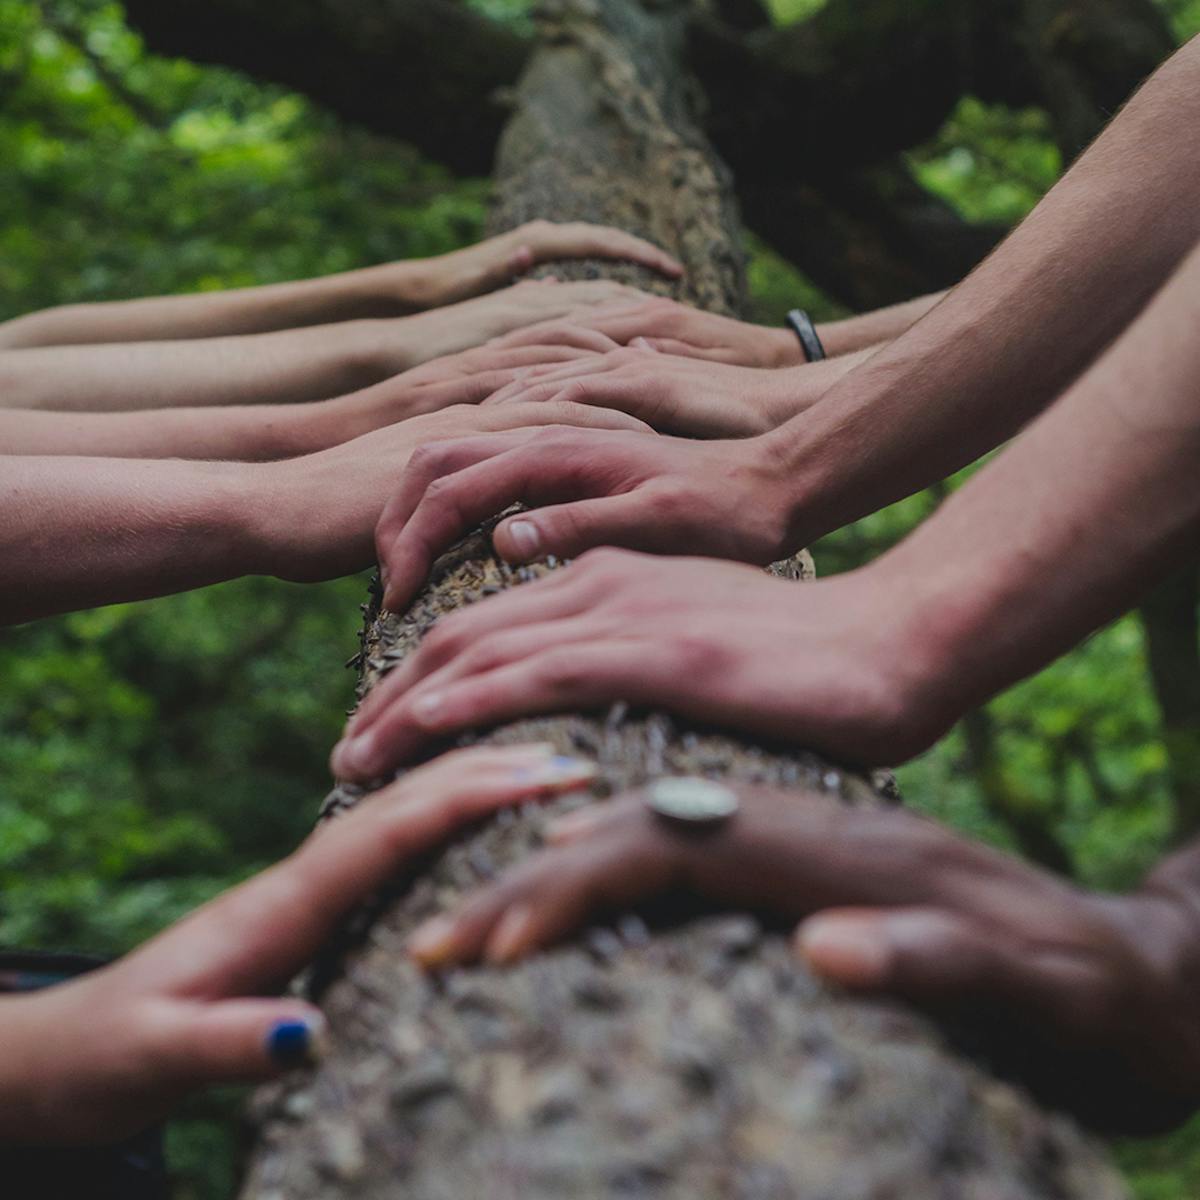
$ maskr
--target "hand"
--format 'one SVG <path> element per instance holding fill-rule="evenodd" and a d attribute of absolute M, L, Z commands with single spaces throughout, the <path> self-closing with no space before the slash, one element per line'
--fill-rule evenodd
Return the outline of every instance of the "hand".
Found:
<path fill-rule="evenodd" d="M 748 367 L 773 368 L 799 366 L 805 362 L 794 334 L 787 328 L 772 329 L 704 311 L 665 297 L 647 297 L 627 303 L 619 301 L 575 313 L 545 326 L 512 335 L 512 344 L 521 345 L 525 336 L 546 340 L 554 335 L 555 327 L 584 328 L 599 332 L 624 346 L 644 341 L 650 348 L 673 355 Z"/>
<path fill-rule="evenodd" d="M 648 427 L 626 415 L 584 405 L 507 405 L 486 410 L 474 405 L 459 405 L 409 419 L 319 452 L 274 463 L 254 464 L 246 517 L 248 546 L 238 552 L 239 568 L 249 573 L 268 574 L 295 581 L 317 581 L 362 570 L 374 562 L 373 532 L 410 456 L 431 442 L 530 426 L 573 426 L 598 430 L 649 433 Z"/>
<path fill-rule="evenodd" d="M 496 342 L 432 360 L 372 386 L 329 401 L 297 407 L 300 418 L 316 426 L 310 449 L 323 449 L 412 417 L 458 405 L 478 404 L 535 366 L 561 365 L 596 356 L 597 347 L 615 348 L 615 344 L 597 334 L 591 334 L 584 347 L 564 342 L 543 345 L 531 344 L 508 348 Z"/>
<path fill-rule="evenodd" d="M 324 1021 L 319 1010 L 301 1000 L 271 995 L 321 947 L 348 912 L 408 860 L 433 848 L 459 827 L 506 805 L 581 784 L 595 772 L 591 764 L 555 757 L 551 746 L 470 749 L 447 755 L 367 799 L 355 811 L 318 829 L 291 857 L 207 905 L 113 966 L 39 993 L 0 999 L 0 1141 L 48 1144 L 114 1141 L 160 1118 L 184 1094 L 209 1083 L 260 1080 L 313 1059 L 319 1050 Z"/>
<path fill-rule="evenodd" d="M 397 371 L 412 363 L 413 344 L 417 345 L 421 362 L 470 349 L 522 327 L 560 317 L 598 305 L 644 298 L 644 292 L 610 281 L 559 282 L 554 280 L 530 280 L 469 300 L 401 319 L 404 337 L 398 343 Z"/>
<path fill-rule="evenodd" d="M 638 416 L 658 431 L 683 436 L 706 438 L 749 437 L 772 430 L 821 397 L 807 386 L 807 369 L 772 371 L 728 365 L 656 352 L 636 338 L 632 347 L 526 369 L 485 402 L 491 404 L 563 400 L 606 407 Z M 513 347 L 510 353 L 530 347 Z"/>
<path fill-rule="evenodd" d="M 1150 889 L 1124 898 L 1093 895 L 900 809 L 844 808 L 825 799 L 736 784 L 741 806 L 725 827 L 706 835 L 678 832 L 630 795 L 568 815 L 546 831 L 551 847 L 416 932 L 411 951 L 429 967 L 473 961 L 511 962 L 572 932 L 602 912 L 619 912 L 661 893 L 685 893 L 799 922 L 795 950 L 818 975 L 854 991 L 898 995 L 943 1015 L 963 1013 L 976 1031 L 985 1020 L 1037 1066 L 1056 1103 L 1069 1103 L 1111 1127 L 1140 1132 L 1180 1120 L 1200 1102 L 1200 1024 L 1195 1005 L 1200 939 L 1195 910 Z"/>
<path fill-rule="evenodd" d="M 426 280 L 421 297 L 424 307 L 438 307 L 501 287 L 541 263 L 584 258 L 627 261 L 645 266 L 673 279 L 683 275 L 682 264 L 653 244 L 621 230 L 579 222 L 559 223 L 538 219 L 477 244 L 421 263 Z"/>
<path fill-rule="evenodd" d="M 480 522 L 516 502 L 548 506 L 501 521 L 492 536 L 497 552 L 509 562 L 528 562 L 550 555 L 573 557 L 594 546 L 618 546 L 668 554 L 702 554 L 766 565 L 796 549 L 790 525 L 803 486 L 769 436 L 742 440 L 710 442 L 593 431 L 525 430 L 518 433 L 447 441 L 425 447 L 412 458 L 376 530 L 377 555 L 385 578 L 385 606 L 397 611 L 421 588 L 436 557 Z M 484 413 L 505 413 L 512 405 L 483 406 Z"/>
<path fill-rule="evenodd" d="M 931 700 L 942 691 L 942 677 L 924 667 L 919 619 L 897 589 L 864 571 L 802 585 L 770 577 L 750 567 L 699 559 L 669 560 L 603 549 L 590 553 L 561 572 L 441 619 L 417 650 L 369 694 L 331 757 L 338 777 L 377 778 L 429 740 L 457 731 L 555 711 L 599 709 L 617 700 L 668 710 L 696 721 L 736 728 L 829 752 L 842 760 L 874 764 L 897 762 L 932 744 L 958 713 Z"/>

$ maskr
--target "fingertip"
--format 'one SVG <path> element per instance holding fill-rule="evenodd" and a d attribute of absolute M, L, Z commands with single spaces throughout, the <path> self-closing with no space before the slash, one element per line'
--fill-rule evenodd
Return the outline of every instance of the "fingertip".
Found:
<path fill-rule="evenodd" d="M 535 920 L 535 911 L 529 904 L 519 903 L 506 910 L 487 940 L 483 956 L 490 963 L 496 965 L 510 964 L 522 957 L 531 949 Z"/>
<path fill-rule="evenodd" d="M 407 948 L 408 954 L 426 970 L 431 970 L 454 961 L 459 952 L 457 921 L 451 915 L 441 914 L 426 921 L 418 927 L 410 937 Z"/>
<path fill-rule="evenodd" d="M 850 987 L 878 987 L 887 979 L 892 963 L 892 949 L 882 917 L 871 913 L 850 914 L 820 914 L 805 921 L 798 929 L 794 941 L 796 951 L 814 973 L 833 982 Z"/>
<path fill-rule="evenodd" d="M 526 516 L 520 516 L 505 521 L 497 526 L 493 534 L 493 543 L 497 551 L 506 562 L 515 563 L 524 563 L 539 557 L 542 547 L 542 537 L 536 524 Z"/>
<path fill-rule="evenodd" d="M 317 1009 L 310 1006 L 273 1020 L 264 1036 L 264 1046 L 268 1059 L 275 1068 L 282 1071 L 315 1065 L 328 1051 L 328 1027 L 324 1015 Z"/>

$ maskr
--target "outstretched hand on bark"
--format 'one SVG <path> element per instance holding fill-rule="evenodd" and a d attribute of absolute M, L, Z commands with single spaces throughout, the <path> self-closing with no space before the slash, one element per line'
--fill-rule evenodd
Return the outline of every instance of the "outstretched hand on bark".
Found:
<path fill-rule="evenodd" d="M 671 560 L 601 549 L 549 577 L 440 619 L 411 657 L 397 667 L 365 700 L 332 757 L 337 775 L 357 779 L 379 777 L 433 739 L 530 715 L 604 707 L 617 699 L 828 751 L 845 760 L 878 764 L 898 761 L 928 746 L 951 722 L 954 710 L 941 703 L 940 675 L 926 671 L 913 612 L 866 570 L 803 586 L 772 578 L 750 567 L 701 559 Z"/>
<path fill-rule="evenodd" d="M 777 371 L 723 364 L 657 351 L 639 338 L 629 348 L 516 370 L 514 379 L 486 400 L 486 405 L 562 400 L 619 410 L 638 417 L 662 433 L 700 438 L 745 438 L 772 430 L 820 399 L 833 380 L 819 367 Z"/>
<path fill-rule="evenodd" d="M 593 547 L 616 546 L 665 554 L 699 554 L 765 565 L 794 550 L 790 528 L 797 484 L 767 438 L 704 442 L 661 436 L 545 429 L 494 436 L 447 440 L 426 446 L 412 457 L 376 530 L 376 550 L 385 581 L 385 606 L 396 611 L 423 585 L 435 558 L 480 522 L 518 501 L 534 509 L 500 522 L 492 536 L 497 552 L 509 562 L 529 562 L 550 556 L 573 557 Z M 502 414 L 515 405 L 483 406 L 482 412 Z"/>
<path fill-rule="evenodd" d="M 434 308 L 499 288 L 542 263 L 585 258 L 626 261 L 647 267 L 672 280 L 683 275 L 683 267 L 675 258 L 648 241 L 618 229 L 579 222 L 558 223 L 538 219 L 474 245 L 423 262 L 425 281 L 418 296 L 424 307 Z M 414 263 L 397 264 L 409 275 Z"/>
<path fill-rule="evenodd" d="M 451 754 L 413 773 L 367 800 L 354 812 L 318 829 L 291 857 L 214 901 L 112 966 L 46 991 L 0 999 L 0 1140 L 27 1144 L 96 1143 L 117 1140 L 162 1117 L 185 1093 L 211 1083 L 262 1079 L 312 1060 L 319 1052 L 323 1020 L 320 1011 L 301 1000 L 274 994 L 318 950 L 349 910 L 413 857 L 433 848 L 463 824 L 509 804 L 579 785 L 595 772 L 590 764 L 555 756 L 552 746 L 473 749 Z"/>
<path fill-rule="evenodd" d="M 772 368 L 802 365 L 804 361 L 795 335 L 788 329 L 761 326 L 697 309 L 687 304 L 661 297 L 646 297 L 628 302 L 620 301 L 577 312 L 565 318 L 510 335 L 516 345 L 527 339 L 543 339 L 559 330 L 582 328 L 598 332 L 626 347 L 639 340 L 664 353 L 739 366 Z"/>
<path fill-rule="evenodd" d="M 1200 968 L 1200 932 L 1197 909 L 1180 897 L 1151 887 L 1124 898 L 1090 893 L 900 809 L 848 808 L 823 798 L 736 784 L 740 809 L 722 828 L 700 833 L 667 824 L 633 795 L 574 812 L 549 827 L 549 848 L 416 932 L 411 951 L 431 968 L 472 961 L 512 962 L 603 915 L 618 913 L 662 893 L 687 894 L 797 923 L 795 950 L 818 975 L 855 991 L 901 996 L 942 1016 L 960 1013 L 1008 1034 L 1053 1077 L 1057 1097 L 1109 1127 L 1143 1131 L 1180 1120 L 1200 1102 L 1200 1026 L 1194 991 Z"/>

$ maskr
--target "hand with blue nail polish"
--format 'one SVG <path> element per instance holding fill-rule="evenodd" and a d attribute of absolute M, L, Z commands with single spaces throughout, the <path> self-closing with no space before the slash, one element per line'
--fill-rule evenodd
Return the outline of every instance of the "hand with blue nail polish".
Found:
<path fill-rule="evenodd" d="M 484 747 L 450 753 L 364 800 L 356 810 L 319 828 L 290 857 L 205 906 L 112 966 L 39 992 L 0 997 L 0 1144 L 95 1144 L 118 1140 L 161 1118 L 185 1094 L 211 1083 L 259 1080 L 319 1059 L 328 1032 L 320 1010 L 299 999 L 278 996 L 278 988 L 308 961 L 352 908 L 413 856 L 424 853 L 465 825 L 499 808 L 587 783 L 595 766 L 558 755 L 552 745 Z"/>

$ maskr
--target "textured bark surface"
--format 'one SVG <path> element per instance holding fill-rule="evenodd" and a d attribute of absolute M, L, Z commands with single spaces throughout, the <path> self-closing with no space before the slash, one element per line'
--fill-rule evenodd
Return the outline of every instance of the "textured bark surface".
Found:
<path fill-rule="evenodd" d="M 948 1049 L 930 1025 L 898 1005 L 846 1000 L 823 990 L 791 957 L 785 935 L 746 916 L 662 908 L 626 915 L 514 969 L 465 968 L 427 979 L 406 960 L 403 942 L 415 924 L 530 852 L 546 817 L 590 799 L 579 795 L 500 816 L 396 882 L 314 969 L 305 985 L 326 1008 L 332 1032 L 331 1053 L 319 1068 L 260 1091 L 254 1106 L 261 1130 L 244 1191 L 245 1199 L 553 1200 L 645 1196 L 692 1200 L 882 1200 L 899 1197 L 975 1200 L 1115 1200 L 1125 1192 L 1101 1153 L 1068 1120 L 1043 1113 L 1019 1092 Z M 607 0 L 600 12 L 581 2 L 557 16 L 520 89 L 517 113 L 501 148 L 498 224 L 534 217 L 609 219 L 656 238 L 687 262 L 690 298 L 717 309 L 736 309 L 742 286 L 736 227 L 724 176 L 693 127 L 677 59 L 681 25 L 669 9 L 648 14 L 622 0 Z M 881 781 L 846 773 L 797 748 L 759 745 L 617 705 L 609 714 L 525 720 L 484 735 L 490 741 L 546 740 L 600 764 L 599 797 L 665 774 L 700 774 L 837 797 L 846 804 L 890 803 Z M 496 561 L 484 530 L 440 560 L 424 592 L 405 615 L 368 611 L 361 662 L 366 691 L 444 614 L 559 567 L 555 564 L 511 570 Z M 359 789 L 339 788 L 326 802 L 327 817 L 363 798 Z M 802 587 L 812 563 L 803 556 L 777 569 Z"/>

